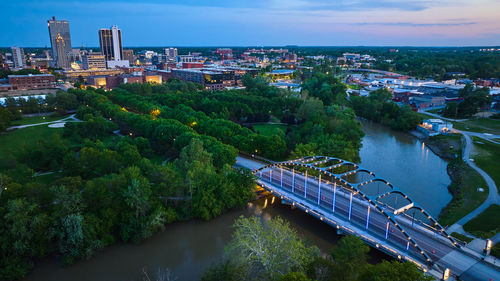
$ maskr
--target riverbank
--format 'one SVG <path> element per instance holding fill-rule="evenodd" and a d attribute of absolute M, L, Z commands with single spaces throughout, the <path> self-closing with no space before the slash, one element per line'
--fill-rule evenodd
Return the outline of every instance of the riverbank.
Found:
<path fill-rule="evenodd" d="M 452 199 L 440 213 L 438 219 L 443 226 L 449 226 L 455 223 L 481 205 L 488 196 L 488 187 L 481 175 L 474 170 L 462 160 L 462 155 L 463 137 L 458 134 L 452 134 L 448 135 L 443 135 L 427 138 L 420 137 L 427 147 L 437 155 L 442 158 L 448 161 L 447 171 L 452 183 L 448 186 L 448 190 L 453 197 Z M 413 133 L 414 136 L 419 137 Z"/>

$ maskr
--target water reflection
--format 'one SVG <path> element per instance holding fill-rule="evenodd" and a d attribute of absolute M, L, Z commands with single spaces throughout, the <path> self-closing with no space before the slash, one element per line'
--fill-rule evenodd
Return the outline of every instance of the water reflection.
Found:
<path fill-rule="evenodd" d="M 442 208 L 452 199 L 446 187 L 450 184 L 450 179 L 446 171 L 447 162 L 441 159 L 426 147 L 423 142 L 408 134 L 394 131 L 378 124 L 367 121 L 362 121 L 363 129 L 366 134 L 363 140 L 363 146 L 360 152 L 361 162 L 361 166 L 374 172 L 380 177 L 384 178 L 408 194 L 414 200 L 421 205 L 434 216 L 437 217 Z"/>

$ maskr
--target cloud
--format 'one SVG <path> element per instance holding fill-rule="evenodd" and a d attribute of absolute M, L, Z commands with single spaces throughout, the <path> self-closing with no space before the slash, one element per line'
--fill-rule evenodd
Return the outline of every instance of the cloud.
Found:
<path fill-rule="evenodd" d="M 425 23 L 403 22 L 361 22 L 359 23 L 351 23 L 351 25 L 358 25 L 365 26 L 369 25 L 390 26 L 401 26 L 418 27 L 422 27 L 441 26 L 463 26 L 474 25 L 478 23 L 479 22 L 454 22 L 432 23 Z"/>

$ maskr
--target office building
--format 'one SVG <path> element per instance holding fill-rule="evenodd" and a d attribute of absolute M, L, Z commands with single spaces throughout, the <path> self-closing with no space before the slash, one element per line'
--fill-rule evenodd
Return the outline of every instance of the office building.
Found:
<path fill-rule="evenodd" d="M 12 90 L 25 90 L 42 89 L 55 88 L 56 86 L 55 79 L 54 75 L 48 74 L 44 74 L 34 75 L 28 74 L 30 75 L 8 75 L 8 79 L 10 86 Z"/>
<path fill-rule="evenodd" d="M 128 60 L 130 65 L 133 65 L 135 60 L 134 57 L 134 51 L 131 49 L 126 49 L 122 51 L 123 55 L 123 60 Z"/>
<path fill-rule="evenodd" d="M 13 63 L 15 68 L 23 68 L 24 66 L 24 52 L 22 48 L 16 47 L 11 47 L 12 53 L 12 57 Z"/>
<path fill-rule="evenodd" d="M 83 69 L 88 70 L 101 69 L 105 69 L 106 67 L 106 62 L 105 57 L 103 54 L 99 53 L 90 52 L 85 55 L 82 58 Z"/>
<path fill-rule="evenodd" d="M 56 66 L 62 68 L 68 68 L 70 67 L 69 56 L 67 56 L 71 53 L 66 53 L 66 43 L 64 39 L 60 33 L 56 38 L 56 51 L 58 55 L 57 54 L 56 61 Z"/>
<path fill-rule="evenodd" d="M 121 30 L 116 26 L 112 26 L 112 29 L 99 29 L 99 36 L 101 52 L 105 57 L 106 61 L 115 60 L 121 60 L 123 56 L 122 40 L 121 35 Z"/>
<path fill-rule="evenodd" d="M 101 51 L 104 56 L 106 60 L 106 64 L 108 68 L 124 67 L 128 67 L 130 65 L 129 60 L 125 60 L 123 54 L 121 31 L 117 26 L 112 26 L 112 29 L 99 29 L 99 36 Z"/>
<path fill-rule="evenodd" d="M 164 51 L 166 56 L 170 59 L 175 59 L 178 55 L 178 49 L 176 48 L 165 48 Z"/>
<path fill-rule="evenodd" d="M 57 20 L 53 16 L 52 19 L 48 20 L 48 24 L 49 34 L 52 52 L 52 57 L 55 63 L 58 59 L 59 53 L 61 53 L 61 56 L 66 57 L 65 61 L 70 53 L 71 55 L 72 49 L 69 25 L 68 21 L 64 20 Z M 64 42 L 64 49 L 62 52 L 58 52 L 57 40 L 58 36 L 62 37 Z M 62 67 L 61 65 L 57 67 Z"/>

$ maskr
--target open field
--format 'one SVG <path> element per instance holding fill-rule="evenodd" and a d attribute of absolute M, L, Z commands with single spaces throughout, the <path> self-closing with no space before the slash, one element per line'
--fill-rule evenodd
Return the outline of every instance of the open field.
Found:
<path fill-rule="evenodd" d="M 487 208 L 484 212 L 480 214 L 475 218 L 468 222 L 463 226 L 464 230 L 476 236 L 483 238 L 483 239 L 490 238 L 500 231 L 500 205 L 492 205 Z"/>
<path fill-rule="evenodd" d="M 267 136 L 275 134 L 281 134 L 280 131 L 283 132 L 283 135 L 286 131 L 286 127 L 288 126 L 281 124 L 260 124 L 256 125 L 253 125 L 255 132 L 262 134 Z"/>
<path fill-rule="evenodd" d="M 451 225 L 481 205 L 487 198 L 489 189 L 481 175 L 474 170 L 464 162 L 460 160 L 453 160 L 448 166 L 448 172 L 452 181 L 448 189 L 453 196 L 452 200 L 450 202 L 442 211 L 439 217 L 439 221 L 443 226 L 447 226 Z M 479 187 L 483 188 L 484 192 L 480 192 L 476 189 Z"/>
<path fill-rule="evenodd" d="M 68 117 L 66 116 L 54 116 L 51 115 L 47 116 L 41 116 L 25 117 L 19 120 L 16 120 L 12 122 L 11 126 L 26 125 L 39 123 L 55 121 Z"/>
<path fill-rule="evenodd" d="M 36 143 L 38 140 L 52 136 L 52 134 L 62 134 L 64 128 L 50 128 L 46 125 L 39 126 L 35 126 L 16 130 L 0 134 L 0 170 L 8 167 L 15 162 L 15 156 L 24 145 L 30 145 Z"/>
<path fill-rule="evenodd" d="M 477 118 L 479 119 L 474 119 L 461 122 L 452 122 L 455 129 L 475 132 L 484 133 L 488 133 L 500 135 L 500 120 L 496 119 L 486 118 Z"/>
<path fill-rule="evenodd" d="M 500 167 L 499 163 L 500 157 L 500 145 L 495 144 L 481 139 L 477 137 L 472 137 L 474 144 L 475 154 L 474 152 L 473 159 L 477 166 L 487 173 L 494 180 L 497 187 L 500 187 Z"/>

